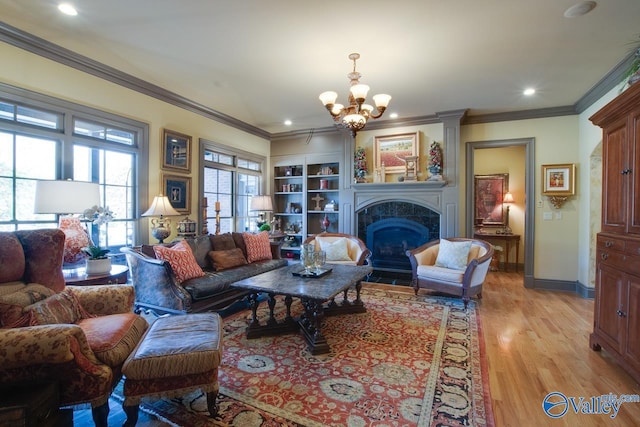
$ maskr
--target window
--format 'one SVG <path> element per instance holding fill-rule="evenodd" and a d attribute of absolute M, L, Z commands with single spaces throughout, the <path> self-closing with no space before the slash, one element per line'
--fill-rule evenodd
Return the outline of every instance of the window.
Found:
<path fill-rule="evenodd" d="M 107 224 L 97 226 L 87 221 L 87 227 L 95 244 L 111 248 L 114 253 L 121 246 L 132 245 L 139 241 L 137 225 L 138 199 L 146 196 L 146 188 L 142 192 L 137 183 L 138 176 L 147 173 L 147 161 L 148 132 L 147 125 L 129 119 L 10 86 L 0 83 L 0 231 L 57 226 L 57 214 L 34 214 L 35 184 L 37 180 L 70 179 L 95 182 L 100 185 L 101 206 L 108 207 L 114 214 L 114 219 Z"/>
<path fill-rule="evenodd" d="M 204 161 L 203 178 L 203 197 L 207 198 L 207 214 L 205 219 L 209 233 L 214 233 L 216 228 L 215 201 L 220 202 L 220 233 L 235 231 L 257 231 L 256 221 L 259 213 L 250 211 L 251 196 L 261 194 L 265 158 L 249 153 L 238 150 L 233 152 L 227 147 L 219 146 L 211 142 L 201 140 L 202 156 Z"/>

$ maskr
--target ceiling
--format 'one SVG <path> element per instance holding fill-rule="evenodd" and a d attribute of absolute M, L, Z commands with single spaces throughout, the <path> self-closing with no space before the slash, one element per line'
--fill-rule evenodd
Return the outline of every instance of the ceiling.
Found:
<path fill-rule="evenodd" d="M 356 2 L 275 0 L 266 1 L 176 0 L 68 0 L 78 8 L 78 17 L 59 14 L 55 0 L 0 0 L 0 21 L 112 67 L 272 134 L 297 130 L 331 127 L 333 122 L 317 97 L 324 90 L 335 90 L 339 95 L 338 101 L 346 104 L 352 63 L 347 57 L 352 51 L 362 54 L 357 66 L 362 82 L 371 86 L 370 94 L 387 93 L 393 97 L 383 120 L 389 120 L 389 113 L 397 113 L 400 120 L 466 108 L 473 115 L 573 106 L 640 44 L 640 0 L 600 0 L 596 8 L 584 16 L 565 18 L 562 13 L 580 0 L 456 0 L 413 0 Z M 527 98 L 521 94 L 525 86 L 537 89 L 536 95 Z M 283 124 L 285 118 L 294 122 L 290 127 Z"/>

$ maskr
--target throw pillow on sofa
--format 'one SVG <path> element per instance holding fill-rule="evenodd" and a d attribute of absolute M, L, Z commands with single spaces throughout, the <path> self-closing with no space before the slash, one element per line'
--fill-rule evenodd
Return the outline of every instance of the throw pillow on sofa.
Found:
<path fill-rule="evenodd" d="M 243 233 L 243 236 L 247 252 L 247 261 L 250 263 L 262 260 L 268 260 L 272 259 L 271 247 L 268 232 L 264 231 L 257 234 L 247 233 Z"/>
<path fill-rule="evenodd" d="M 466 270 L 468 258 L 472 241 L 455 242 L 444 239 L 441 239 L 439 245 L 438 254 L 436 259 L 435 266 L 448 268 L 458 270 Z"/>
<path fill-rule="evenodd" d="M 73 324 L 85 318 L 92 317 L 81 305 L 77 298 L 69 288 L 61 292 L 29 306 L 25 307 L 23 311 L 29 316 L 31 326 L 39 325 L 62 324 Z"/>
<path fill-rule="evenodd" d="M 173 247 L 154 246 L 154 251 L 157 259 L 160 259 L 169 262 L 178 282 L 181 283 L 189 279 L 194 278 L 201 277 L 205 275 L 202 269 L 198 264 L 189 245 L 186 241 L 182 240 Z"/>
<path fill-rule="evenodd" d="M 209 236 L 211 243 L 212 248 L 214 251 L 218 251 L 231 250 L 236 248 L 236 244 L 231 234 L 225 233 L 226 234 L 214 235 Z"/>
<path fill-rule="evenodd" d="M 214 267 L 216 271 L 220 271 L 239 266 L 248 264 L 240 248 L 233 248 L 235 249 L 224 250 L 220 250 L 210 251 L 209 256 L 213 263 Z"/>

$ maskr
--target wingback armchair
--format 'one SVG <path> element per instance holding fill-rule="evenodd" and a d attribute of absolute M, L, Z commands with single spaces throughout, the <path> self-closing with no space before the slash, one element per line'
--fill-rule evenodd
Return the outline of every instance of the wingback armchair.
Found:
<path fill-rule="evenodd" d="M 462 297 L 466 309 L 470 297 L 477 295 L 480 299 L 482 295 L 482 286 L 486 277 L 494 251 L 492 245 L 485 241 L 477 239 L 455 238 L 448 238 L 446 243 L 454 245 L 467 244 L 468 248 L 463 260 L 459 264 L 454 266 L 452 262 L 442 259 L 441 248 L 441 239 L 432 241 L 412 250 L 406 252 L 411 264 L 412 272 L 412 285 L 416 294 L 422 288 Z"/>
<path fill-rule="evenodd" d="M 369 262 L 371 253 L 362 240 L 355 236 L 342 233 L 333 233 L 323 232 L 307 238 L 303 243 L 306 244 L 313 244 L 316 250 L 325 250 L 327 253 L 327 263 L 333 263 L 355 265 L 363 265 Z"/>
<path fill-rule="evenodd" d="M 59 229 L 0 232 L 0 383 L 4 385 L 19 384 L 37 385 L 45 383 L 58 383 L 61 408 L 70 408 L 91 406 L 96 427 L 107 426 L 108 398 L 121 376 L 121 367 L 142 337 L 148 326 L 145 319 L 133 313 L 134 296 L 133 287 L 126 285 L 107 285 L 66 288 L 62 268 L 65 234 Z"/>

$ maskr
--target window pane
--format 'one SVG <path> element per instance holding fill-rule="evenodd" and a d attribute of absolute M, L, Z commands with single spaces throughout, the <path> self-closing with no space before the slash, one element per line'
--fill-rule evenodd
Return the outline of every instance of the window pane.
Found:
<path fill-rule="evenodd" d="M 18 106 L 17 109 L 17 121 L 23 123 L 53 129 L 61 129 L 62 115 L 26 107 Z"/>
<path fill-rule="evenodd" d="M 8 177 L 13 175 L 13 136 L 12 134 L 0 132 L 0 176 Z"/>
<path fill-rule="evenodd" d="M 235 163 L 233 163 L 234 157 L 225 154 L 214 152 L 215 151 L 206 150 L 204 154 L 204 160 L 231 166 Z"/>
<path fill-rule="evenodd" d="M 14 105 L 3 102 L 0 102 L 0 119 L 4 119 L 13 121 L 15 116 L 14 113 Z"/>
<path fill-rule="evenodd" d="M 125 153 L 107 150 L 105 153 L 105 173 L 104 180 L 105 184 L 120 185 L 131 185 L 134 155 L 131 153 Z"/>
<path fill-rule="evenodd" d="M 116 129 L 111 129 L 107 128 L 106 139 L 109 141 L 120 143 L 122 144 L 133 145 L 135 141 L 135 135 L 131 132 L 124 131 Z"/>
<path fill-rule="evenodd" d="M 34 213 L 35 199 L 35 190 L 36 180 L 26 179 L 16 179 L 15 183 L 16 187 L 16 198 L 15 202 L 16 206 L 16 220 L 21 221 L 29 221 L 47 219 L 52 219 L 55 217 L 51 214 L 47 215 L 37 215 Z"/>
<path fill-rule="evenodd" d="M 0 178 L 0 221 L 11 221 L 13 218 L 13 203 L 14 201 L 12 195 L 13 194 L 12 187 L 12 179 L 8 178 Z"/>
<path fill-rule="evenodd" d="M 17 177 L 25 177 L 41 179 L 55 179 L 56 175 L 56 142 L 52 140 L 40 139 L 20 135 L 16 135 L 16 155 L 15 172 Z"/>
<path fill-rule="evenodd" d="M 74 133 L 76 134 L 88 136 L 95 138 L 101 139 L 105 139 L 105 132 L 106 134 L 105 126 L 87 122 L 79 120 L 74 120 Z"/>
<path fill-rule="evenodd" d="M 253 161 L 239 158 L 238 161 L 238 167 L 251 170 L 260 171 L 260 163 Z"/>

